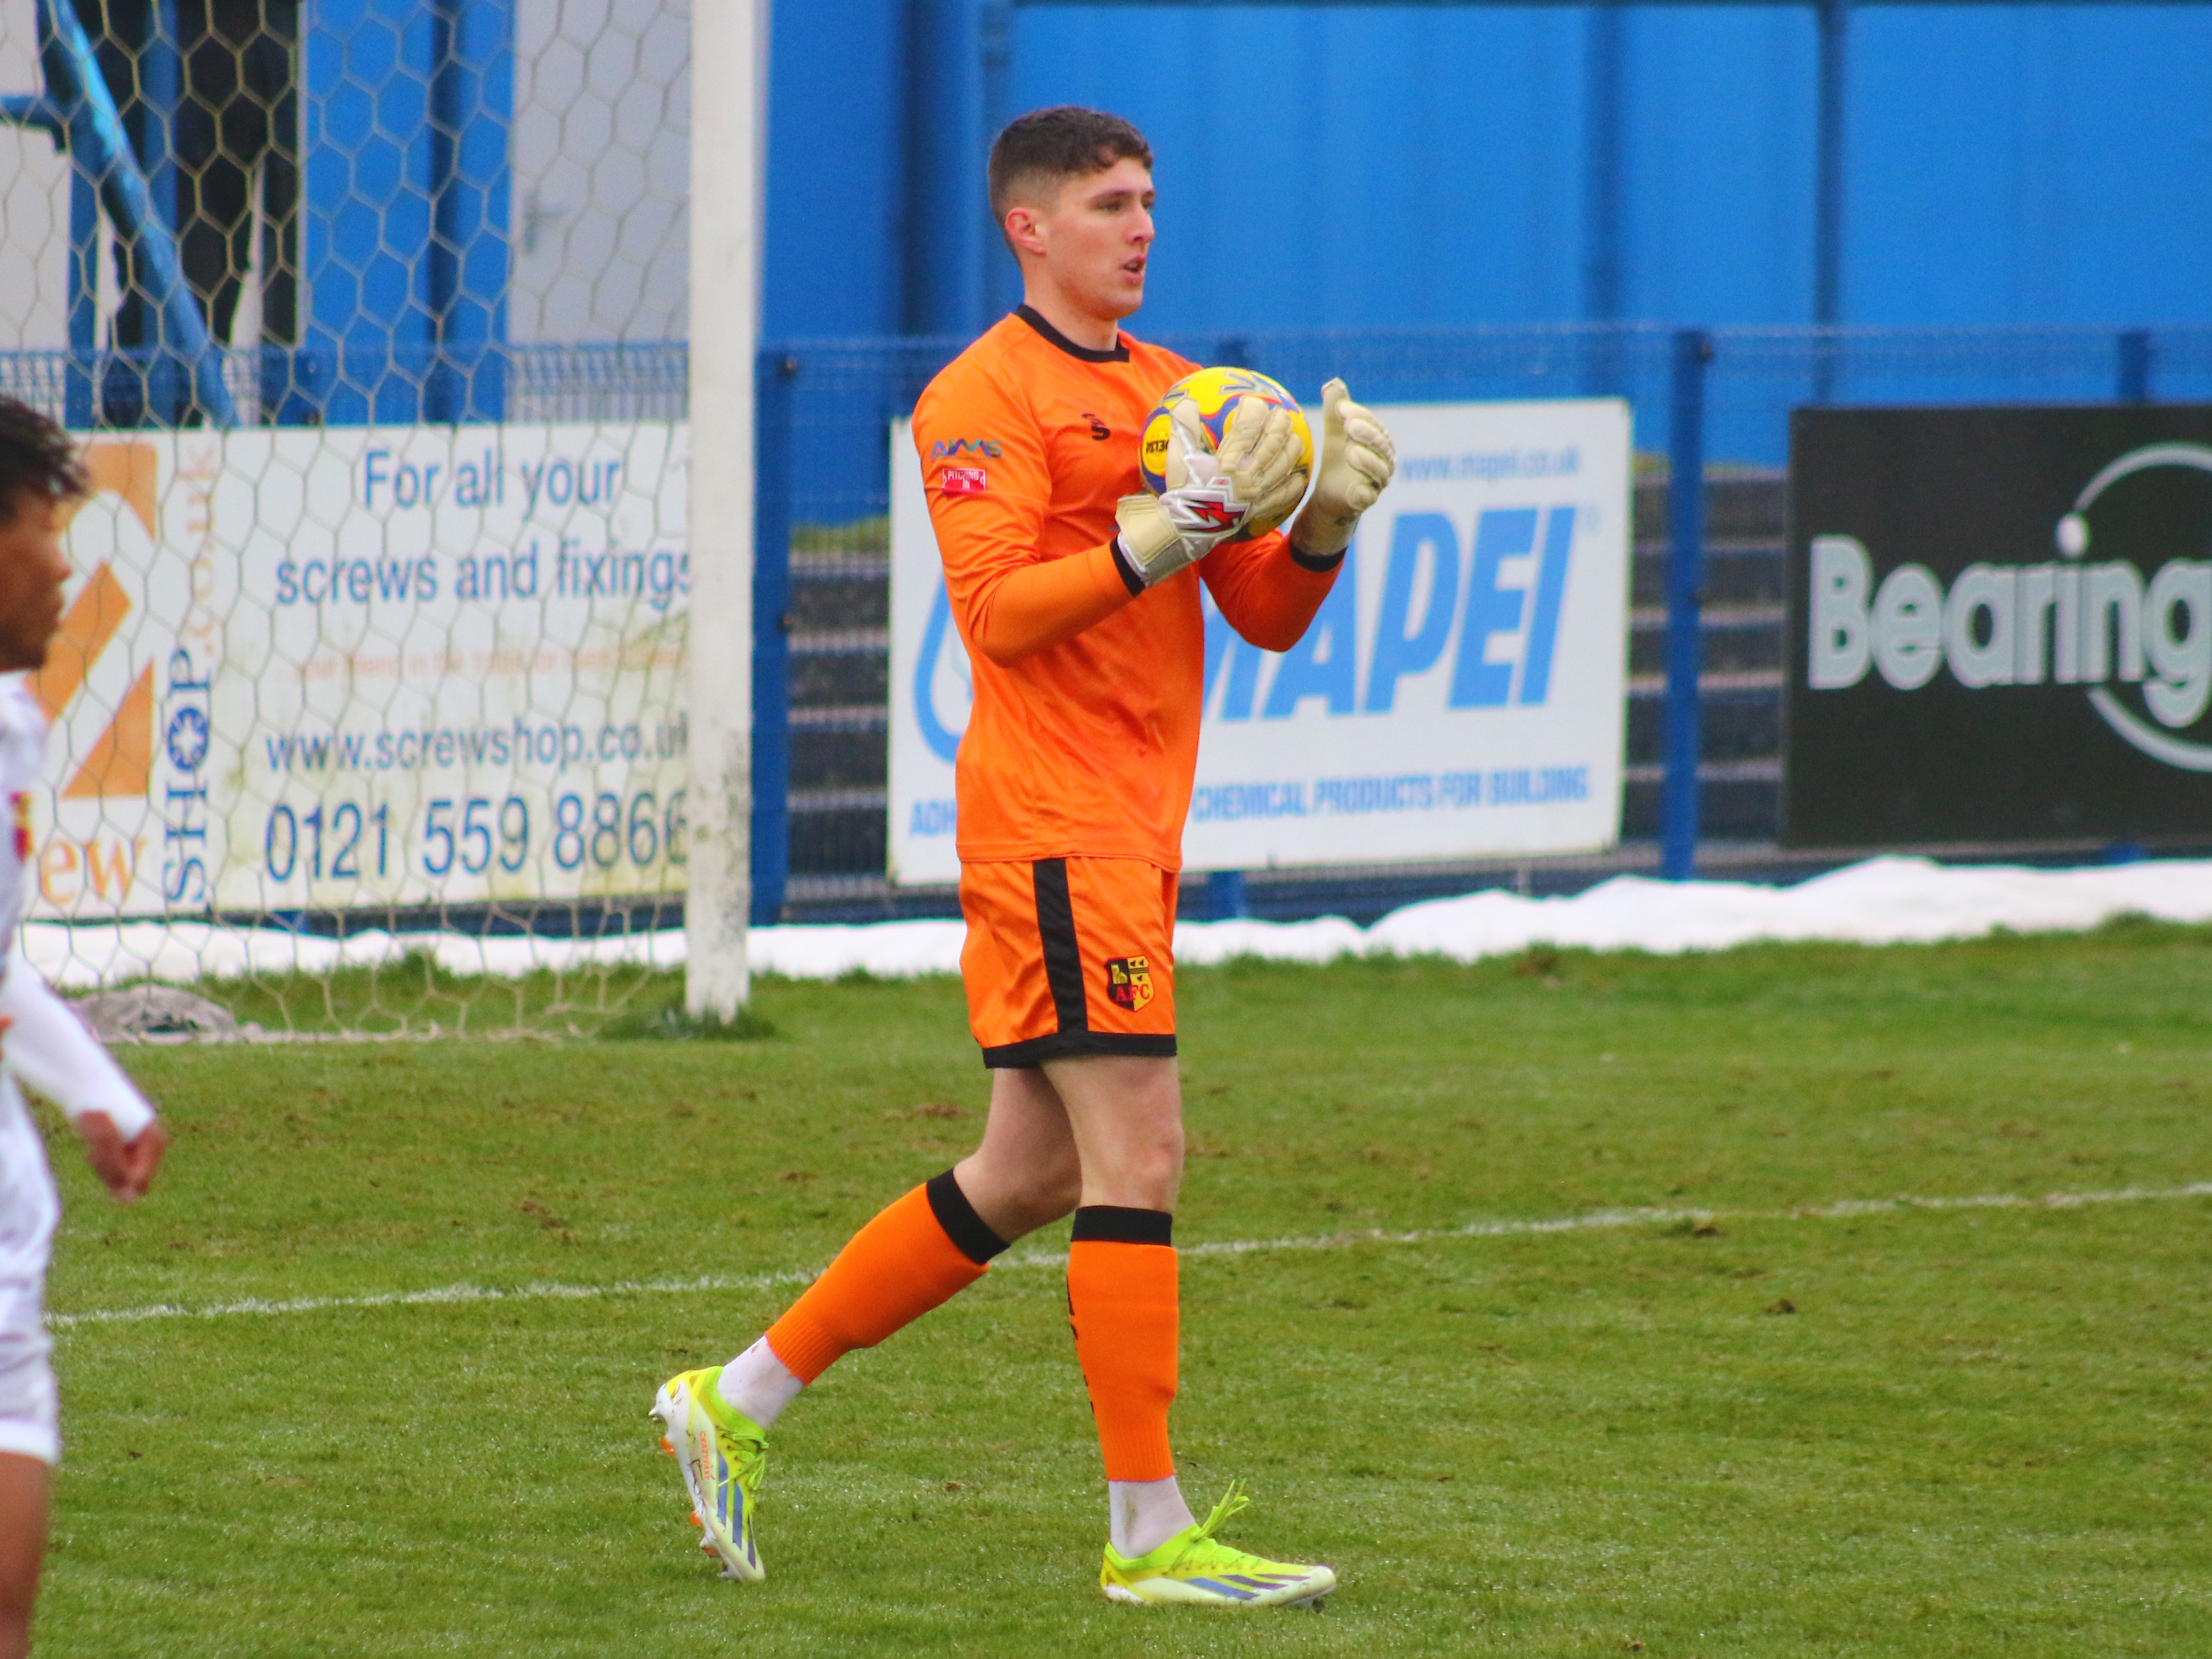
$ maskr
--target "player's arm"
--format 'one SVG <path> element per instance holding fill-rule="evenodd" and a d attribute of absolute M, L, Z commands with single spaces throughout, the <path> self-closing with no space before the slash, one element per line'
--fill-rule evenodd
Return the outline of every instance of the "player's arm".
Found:
<path fill-rule="evenodd" d="M 1051 483 L 1036 420 L 1016 400 L 994 389 L 970 385 L 945 396 L 934 386 L 915 411 L 914 434 L 951 605 L 969 646 L 1003 666 L 1073 637 L 1127 605 L 1141 588 L 1127 580 L 1111 540 L 1060 560 L 1040 561 L 1036 551 L 1051 497 Z M 974 446 L 984 441 L 996 452 L 978 453 Z"/>
<path fill-rule="evenodd" d="M 1342 551 L 1317 561 L 1295 553 L 1286 532 L 1277 532 L 1252 541 L 1226 545 L 1207 557 L 1200 572 L 1225 619 L 1239 635 L 1266 651 L 1285 652 L 1302 637 L 1329 592 L 1345 561 Z"/>
<path fill-rule="evenodd" d="M 1303 636 L 1336 579 L 1362 514 L 1373 505 L 1395 471 L 1395 447 L 1378 420 L 1351 399 L 1340 378 L 1323 387 L 1324 433 L 1320 477 L 1288 534 L 1227 545 L 1209 558 L 1201 571 L 1226 621 L 1245 639 L 1266 650 L 1285 651 Z"/>
<path fill-rule="evenodd" d="M 1127 582 L 1110 542 L 1074 556 L 1020 567 L 981 584 L 969 616 L 969 638 L 993 662 L 1005 666 L 1076 636 L 1127 605 L 1143 588 Z"/>
<path fill-rule="evenodd" d="M 85 1025 L 27 961 L 12 961 L 0 981 L 0 1059 L 15 1075 L 59 1106 L 76 1127 L 94 1170 L 118 1199 L 128 1202 L 146 1192 L 167 1146 L 167 1136 L 149 1103 Z"/>

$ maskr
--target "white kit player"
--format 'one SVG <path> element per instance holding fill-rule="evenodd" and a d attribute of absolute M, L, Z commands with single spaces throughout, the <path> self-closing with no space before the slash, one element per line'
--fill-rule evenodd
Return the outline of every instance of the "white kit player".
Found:
<path fill-rule="evenodd" d="M 56 1393 L 43 1317 L 44 1282 L 58 1206 L 40 1135 L 21 1096 L 18 1078 L 61 1106 L 74 1125 L 92 1168 L 117 1199 L 128 1202 L 146 1192 L 167 1139 L 147 1102 L 89 1031 L 15 948 L 15 932 L 30 879 L 30 799 L 43 772 L 46 724 L 22 678 L 42 665 L 62 617 L 62 586 L 70 573 L 60 537 L 70 510 L 87 492 L 87 481 L 66 434 L 23 404 L 0 398 L 0 791 L 9 809 L 0 833 L 0 1659 L 26 1654 L 46 1540 L 51 1468 L 59 1458 Z"/>

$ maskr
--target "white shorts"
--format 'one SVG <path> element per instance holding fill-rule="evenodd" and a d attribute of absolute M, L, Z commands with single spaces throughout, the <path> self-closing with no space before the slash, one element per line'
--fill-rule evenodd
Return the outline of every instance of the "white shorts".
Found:
<path fill-rule="evenodd" d="M 51 1342 L 43 1321 L 43 1293 L 58 1204 L 41 1138 L 11 1078 L 0 1079 L 0 1452 L 33 1456 L 53 1465 L 60 1455 L 56 1386 L 50 1361 Z"/>

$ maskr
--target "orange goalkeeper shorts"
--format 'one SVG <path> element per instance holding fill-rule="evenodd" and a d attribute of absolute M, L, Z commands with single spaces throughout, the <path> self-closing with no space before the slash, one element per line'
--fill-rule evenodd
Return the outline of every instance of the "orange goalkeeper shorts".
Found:
<path fill-rule="evenodd" d="M 1176 1053 L 1171 948 L 1179 878 L 1148 861 L 1126 858 L 1066 858 L 1036 861 L 963 863 L 959 894 L 968 931 L 961 960 L 973 1031 L 988 1068 L 1026 1067 L 1063 1055 L 1102 1054 L 1172 1057 Z"/>

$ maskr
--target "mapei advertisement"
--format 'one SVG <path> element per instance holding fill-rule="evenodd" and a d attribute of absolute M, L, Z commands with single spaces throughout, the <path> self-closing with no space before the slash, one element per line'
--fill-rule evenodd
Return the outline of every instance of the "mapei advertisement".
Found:
<path fill-rule="evenodd" d="M 1802 410 L 1792 419 L 1786 842 L 1805 846 L 2177 837 L 2202 841 L 2212 829 L 2212 406 Z"/>
<path fill-rule="evenodd" d="M 1618 839 L 1623 752 L 1631 446 L 1630 411 L 1620 400 L 1379 406 L 1400 453 L 1397 478 L 1362 524 L 1347 566 L 1304 640 L 1286 653 L 1267 653 L 1236 637 L 1207 599 L 1205 698 L 1195 789 L 1182 847 L 1192 869 L 1404 861 L 1600 850 Z M 951 616 L 916 457 L 904 422 L 893 432 L 890 864 L 896 882 L 944 882 L 957 878 L 953 760 L 972 698 L 967 662 Z"/>
<path fill-rule="evenodd" d="M 50 718 L 49 798 L 32 804 L 36 878 L 32 915 L 72 917 L 472 902 L 681 890 L 686 740 L 680 673 L 690 575 L 684 516 L 686 428 L 645 424 L 254 431 L 94 437 L 85 451 L 95 491 L 67 526 L 73 576 L 60 637 L 31 689 Z"/>

